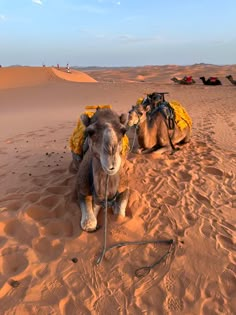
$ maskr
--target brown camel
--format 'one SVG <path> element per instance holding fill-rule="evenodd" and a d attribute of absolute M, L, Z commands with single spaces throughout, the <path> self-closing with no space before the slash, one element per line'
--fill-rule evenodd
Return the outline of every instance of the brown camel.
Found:
<path fill-rule="evenodd" d="M 229 75 L 225 77 L 234 85 L 236 85 L 236 80 L 234 80 L 232 75 Z"/>
<path fill-rule="evenodd" d="M 170 124 L 170 115 L 169 113 L 170 109 L 167 102 L 164 101 L 154 105 L 152 104 L 148 105 L 143 104 L 134 106 L 132 108 L 129 112 L 127 125 L 130 127 L 136 125 L 137 131 L 138 141 L 140 149 L 138 152 L 142 153 L 142 154 L 155 152 L 155 155 L 159 155 L 165 152 L 169 151 L 173 151 L 175 145 L 179 143 L 185 143 L 189 142 L 191 134 L 191 125 L 186 124 L 184 128 L 180 128 L 174 119 Z"/>
<path fill-rule="evenodd" d="M 204 76 L 203 76 L 198 79 L 201 79 L 204 85 L 212 85 L 210 86 L 222 85 L 221 81 L 216 77 L 210 77 L 206 80 Z"/>
<path fill-rule="evenodd" d="M 175 77 L 171 78 L 172 81 L 179 84 L 189 85 L 194 84 L 197 82 L 191 77 L 193 76 L 185 76 L 183 77 L 185 78 L 181 79 Z"/>
<path fill-rule="evenodd" d="M 123 169 L 126 157 L 122 152 L 122 140 L 126 131 L 125 124 L 128 116 L 124 114 L 120 116 L 110 109 L 100 109 L 90 118 L 84 114 L 80 117 L 83 123 L 86 127 L 85 131 L 88 137 L 88 144 L 89 148 L 86 152 L 80 164 L 77 176 L 76 189 L 78 198 L 78 202 L 82 213 L 81 224 L 82 229 L 88 232 L 96 230 L 97 224 L 97 216 L 101 208 L 104 207 L 106 193 L 105 188 L 108 175 L 108 181 L 107 200 L 109 208 L 112 208 L 114 214 L 125 216 L 126 207 L 128 201 L 129 191 L 127 187 L 122 186 L 122 177 L 124 173 Z"/>

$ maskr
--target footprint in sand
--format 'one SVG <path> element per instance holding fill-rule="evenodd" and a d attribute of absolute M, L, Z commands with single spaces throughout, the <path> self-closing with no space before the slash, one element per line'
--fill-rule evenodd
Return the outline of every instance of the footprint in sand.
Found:
<path fill-rule="evenodd" d="M 33 239 L 32 243 L 32 247 L 41 261 L 46 261 L 44 262 L 55 260 L 63 253 L 64 247 L 63 243 L 59 240 L 58 239 L 54 240 L 50 240 L 45 237 L 40 237 L 42 238 L 37 238 Z"/>
<path fill-rule="evenodd" d="M 10 277 L 19 274 L 27 268 L 28 264 L 28 259 L 27 259 L 24 251 L 20 250 L 17 248 L 9 248 L 11 247 L 3 249 L 2 254 L 2 259 L 1 257 L 2 263 L 2 268 L 3 274 Z"/>
<path fill-rule="evenodd" d="M 71 187 L 65 186 L 50 186 L 52 187 L 47 187 L 47 189 L 46 190 L 51 193 L 58 195 L 63 195 L 71 191 L 70 190 L 69 188 Z"/>
<path fill-rule="evenodd" d="M 179 312 L 183 310 L 183 301 L 178 298 L 175 296 L 172 296 L 168 297 L 166 302 L 167 310 L 173 312 Z"/>
<path fill-rule="evenodd" d="M 77 313 L 77 307 L 72 298 L 68 296 L 63 299 L 61 299 L 59 303 L 59 307 L 61 314 L 65 314 L 76 315 Z"/>
<path fill-rule="evenodd" d="M 7 238 L 0 236 L 0 247 L 1 249 L 6 242 L 7 242 Z"/>
<path fill-rule="evenodd" d="M 37 227 L 35 225 L 27 226 L 17 219 L 12 219 L 5 224 L 4 230 L 7 235 L 16 239 L 19 243 L 24 244 L 31 245 L 31 240 L 33 235 L 38 235 Z"/>
<path fill-rule="evenodd" d="M 204 235 L 207 238 L 213 237 L 211 238 L 215 239 L 216 235 L 216 233 L 214 227 L 207 221 L 203 218 L 199 229 L 200 233 Z"/>
<path fill-rule="evenodd" d="M 176 206 L 179 201 L 179 199 L 176 195 L 176 197 L 172 197 L 168 196 L 169 197 L 166 197 L 163 199 L 164 203 L 165 203 L 172 206 Z"/>
<path fill-rule="evenodd" d="M 26 201 L 29 201 L 33 203 L 37 201 L 40 197 L 41 196 L 40 193 L 36 192 L 31 192 L 27 194 L 26 194 L 24 198 Z"/>
<path fill-rule="evenodd" d="M 186 182 L 190 182 L 192 178 L 192 175 L 188 173 L 190 172 L 184 171 L 179 171 L 176 173 L 176 177 L 181 181 Z"/>
<path fill-rule="evenodd" d="M 235 244 L 233 240 L 232 241 L 232 237 L 229 237 L 219 234 L 216 237 L 217 242 L 220 246 L 220 247 L 230 252 L 234 252 L 235 250 Z"/>
<path fill-rule="evenodd" d="M 41 205 L 35 204 L 31 204 L 26 210 L 26 214 L 33 219 L 33 220 L 38 221 L 55 217 L 54 213 L 47 208 L 47 207 Z"/>
<path fill-rule="evenodd" d="M 222 177 L 224 173 L 219 169 L 218 168 L 210 167 L 206 167 L 204 168 L 205 172 L 207 172 L 209 174 L 217 176 Z"/>
<path fill-rule="evenodd" d="M 68 219 L 62 219 L 64 220 L 57 219 L 55 219 L 51 221 L 46 223 L 47 224 L 42 227 L 42 234 L 46 236 L 48 235 L 49 236 L 56 237 L 61 236 L 70 237 L 74 235 L 73 226 L 72 222 Z"/>
<path fill-rule="evenodd" d="M 234 271 L 230 269 L 226 268 L 219 277 L 219 281 L 221 285 L 220 288 L 225 297 L 226 296 L 230 299 L 236 299 L 236 275 Z M 234 267 L 233 269 L 235 269 Z"/>
<path fill-rule="evenodd" d="M 7 209 L 9 211 L 17 211 L 21 208 L 22 204 L 23 203 L 19 200 L 10 200 L 6 202 L 5 201 L 4 205 Z"/>

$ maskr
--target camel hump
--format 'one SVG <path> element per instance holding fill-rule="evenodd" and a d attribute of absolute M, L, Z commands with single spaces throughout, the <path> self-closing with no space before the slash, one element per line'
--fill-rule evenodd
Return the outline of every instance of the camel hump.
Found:
<path fill-rule="evenodd" d="M 175 113 L 175 121 L 178 127 L 182 130 L 186 128 L 187 127 L 192 127 L 192 120 L 185 109 L 178 101 L 173 100 L 169 102 L 170 105 L 173 109 Z"/>

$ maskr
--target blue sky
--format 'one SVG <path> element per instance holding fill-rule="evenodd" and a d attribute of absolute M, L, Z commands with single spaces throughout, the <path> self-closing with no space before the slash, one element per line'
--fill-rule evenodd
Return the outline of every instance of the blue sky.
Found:
<path fill-rule="evenodd" d="M 5 65 L 19 64 L 24 65 L 54 65 L 58 63 L 62 65 L 67 64 L 81 66 L 129 66 L 175 64 L 184 65 L 203 62 L 217 64 L 236 64 L 236 0 L 32 0 L 0 0 L 0 64 Z"/>

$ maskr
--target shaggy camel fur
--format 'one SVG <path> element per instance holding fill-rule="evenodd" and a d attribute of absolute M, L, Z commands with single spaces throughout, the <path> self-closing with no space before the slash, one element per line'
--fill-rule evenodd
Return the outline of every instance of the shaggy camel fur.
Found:
<path fill-rule="evenodd" d="M 162 113 L 155 108 L 157 107 L 150 107 L 150 105 L 146 106 L 141 104 L 132 107 L 132 108 L 129 112 L 127 125 L 130 127 L 135 125 L 138 127 L 137 130 L 138 141 L 140 149 L 138 152 L 142 153 L 142 154 L 155 152 L 155 154 L 159 155 L 167 151 L 171 152 L 173 150 L 172 145 L 180 143 L 185 143 L 189 142 L 191 134 L 191 127 L 187 125 L 185 129 L 180 129 L 176 122 L 174 124 L 174 129 L 172 130 L 168 129 L 168 124 Z"/>
<path fill-rule="evenodd" d="M 229 75 L 225 77 L 234 85 L 236 85 L 236 80 L 234 80 L 232 75 Z"/>
<path fill-rule="evenodd" d="M 82 213 L 81 224 L 82 229 L 88 232 L 96 230 L 97 224 L 97 216 L 100 210 L 104 206 L 105 198 L 105 189 L 107 175 L 109 182 L 107 194 L 109 207 L 113 210 L 114 214 L 125 216 L 129 193 L 128 187 L 121 187 L 121 180 L 124 175 L 122 171 L 126 158 L 122 153 L 122 139 L 126 131 L 125 124 L 127 120 L 127 115 L 123 114 L 120 116 L 110 109 L 100 109 L 90 118 L 83 114 L 80 118 L 86 127 L 85 131 L 88 137 L 88 144 L 89 148 L 81 161 L 77 175 L 76 189 L 78 198 L 78 202 Z"/>
<path fill-rule="evenodd" d="M 203 76 L 198 79 L 201 79 L 204 85 L 212 85 L 210 86 L 222 85 L 221 81 L 216 77 L 210 77 L 206 80 L 204 76 Z"/>
<path fill-rule="evenodd" d="M 179 79 L 175 77 L 171 78 L 172 81 L 179 84 L 190 85 L 196 83 L 196 81 L 190 76 L 186 76 L 182 79 Z"/>

